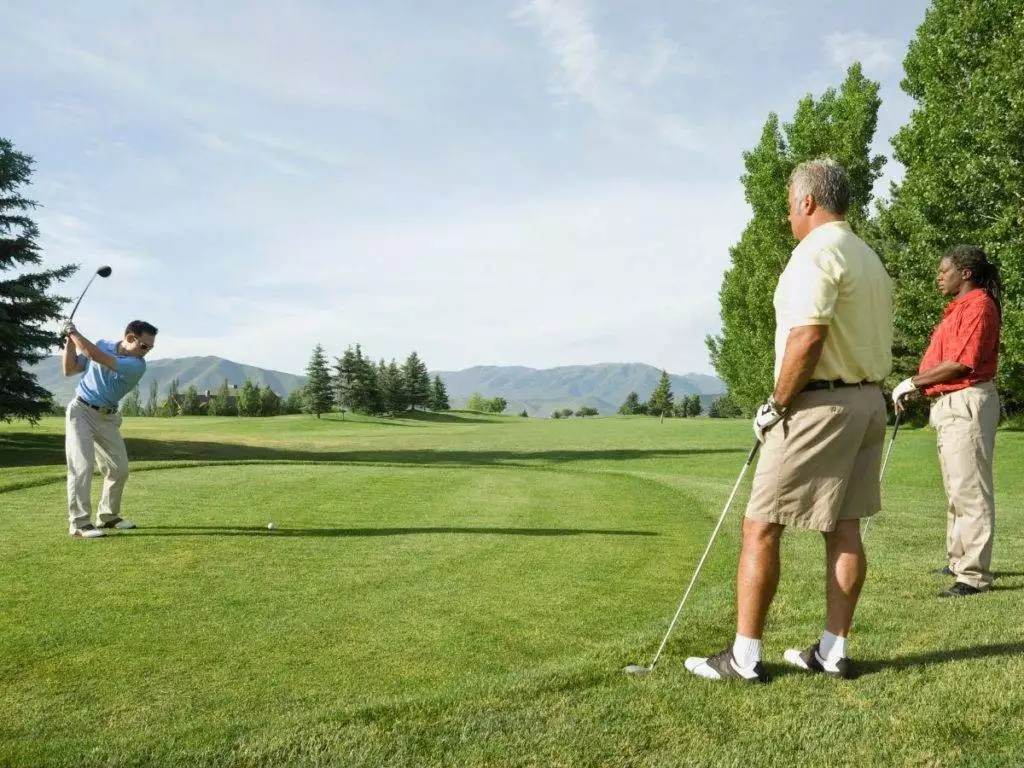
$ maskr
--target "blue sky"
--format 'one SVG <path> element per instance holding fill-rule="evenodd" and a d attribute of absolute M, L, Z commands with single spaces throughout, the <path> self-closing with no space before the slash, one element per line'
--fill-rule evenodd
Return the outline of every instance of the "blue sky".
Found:
<path fill-rule="evenodd" d="M 854 59 L 883 87 L 876 151 L 892 156 L 889 141 L 913 105 L 899 89 L 904 53 L 929 4 L 923 0 L 880 1 L 536 0 L 321 2 L 23 2 L 0 0 L 0 133 L 37 160 L 32 195 L 48 263 L 81 263 L 84 270 L 61 291 L 76 296 L 94 267 L 109 263 L 115 274 L 93 286 L 76 319 L 90 338 L 117 336 L 129 318 L 145 318 L 161 328 L 155 357 L 210 355 L 300 373 L 317 341 L 333 356 L 358 340 L 372 356 L 402 359 L 415 348 L 432 369 L 453 370 L 480 363 L 537 366 L 644 361 L 677 373 L 711 372 L 703 339 L 718 330 L 717 291 L 729 254 L 749 216 L 740 181 L 743 151 L 755 143 L 769 110 L 788 118 L 800 97 L 839 83 Z"/>

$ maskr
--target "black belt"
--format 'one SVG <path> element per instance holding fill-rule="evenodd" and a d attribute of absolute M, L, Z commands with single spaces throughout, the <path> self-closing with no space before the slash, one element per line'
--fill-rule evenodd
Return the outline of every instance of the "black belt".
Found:
<path fill-rule="evenodd" d="M 114 412 L 118 409 L 93 405 L 80 396 L 76 396 L 76 400 L 80 403 L 89 407 L 101 413 L 105 414 L 109 414 Z"/>
<path fill-rule="evenodd" d="M 877 382 L 865 381 L 851 383 L 840 380 L 812 380 L 800 391 L 804 392 L 831 389 L 846 387 L 859 387 L 877 385 Z"/>

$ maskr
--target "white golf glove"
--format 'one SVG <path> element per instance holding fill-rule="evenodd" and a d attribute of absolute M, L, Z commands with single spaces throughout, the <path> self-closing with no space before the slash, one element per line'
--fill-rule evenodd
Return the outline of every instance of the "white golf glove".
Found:
<path fill-rule="evenodd" d="M 60 329 L 60 335 L 66 337 L 76 330 L 72 322 L 68 319 L 64 319 L 61 324 Z"/>
<path fill-rule="evenodd" d="M 756 437 L 759 442 L 764 443 L 766 433 L 786 416 L 788 409 L 780 407 L 775 401 L 773 397 L 769 397 L 768 401 L 757 409 L 753 421 L 753 429 Z"/>
<path fill-rule="evenodd" d="M 904 401 L 908 396 L 917 391 L 917 387 L 913 382 L 912 377 L 908 377 L 899 383 L 892 392 L 892 398 L 895 410 L 898 412 L 903 412 L 905 405 Z"/>

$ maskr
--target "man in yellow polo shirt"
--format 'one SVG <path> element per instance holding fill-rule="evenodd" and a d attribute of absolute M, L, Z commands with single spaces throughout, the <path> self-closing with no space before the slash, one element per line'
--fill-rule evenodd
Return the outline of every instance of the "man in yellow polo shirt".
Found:
<path fill-rule="evenodd" d="M 825 546 L 827 611 L 824 631 L 819 641 L 807 648 L 786 650 L 784 659 L 801 670 L 846 678 L 856 675 L 845 646 L 867 570 L 860 534 L 860 520 L 876 513 L 881 507 L 879 474 L 885 433 L 886 407 L 880 383 L 891 370 L 892 320 L 891 281 L 876 253 L 852 231 L 844 216 L 850 202 L 850 184 L 844 169 L 832 160 L 822 158 L 799 165 L 789 179 L 789 222 L 798 243 L 778 283 L 774 298 L 777 325 L 774 393 L 755 415 L 754 431 L 763 445 L 743 526 L 743 541 L 737 576 L 737 632 L 733 643 L 715 656 L 687 658 L 686 669 L 703 678 L 767 682 L 762 660 L 761 637 L 780 574 L 780 541 L 787 525 L 823 533 Z"/>

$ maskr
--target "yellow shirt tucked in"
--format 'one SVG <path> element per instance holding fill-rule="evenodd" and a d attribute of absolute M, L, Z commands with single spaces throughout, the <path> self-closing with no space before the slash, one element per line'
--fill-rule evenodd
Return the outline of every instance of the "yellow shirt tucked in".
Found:
<path fill-rule="evenodd" d="M 775 379 L 779 377 L 789 331 L 795 327 L 810 325 L 828 325 L 829 329 L 821 356 L 811 378 L 822 380 L 842 380 L 849 383 L 865 381 L 880 382 L 890 373 L 892 365 L 892 282 L 876 253 L 854 233 L 846 221 L 826 223 L 814 229 L 795 248 L 778 284 L 773 298 L 776 314 L 775 361 Z"/>

